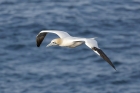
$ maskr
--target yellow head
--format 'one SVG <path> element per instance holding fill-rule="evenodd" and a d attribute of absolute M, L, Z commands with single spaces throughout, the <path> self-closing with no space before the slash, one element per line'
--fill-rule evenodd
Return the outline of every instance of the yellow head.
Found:
<path fill-rule="evenodd" d="M 50 44 L 47 45 L 47 47 L 52 46 L 58 45 L 58 46 L 62 43 L 62 39 L 60 38 L 55 38 L 57 39 L 53 39 Z"/>

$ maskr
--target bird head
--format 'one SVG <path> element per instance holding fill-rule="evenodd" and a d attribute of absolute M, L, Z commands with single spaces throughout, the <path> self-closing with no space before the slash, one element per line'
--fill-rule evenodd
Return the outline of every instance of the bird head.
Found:
<path fill-rule="evenodd" d="M 53 46 L 59 45 L 58 46 L 60 45 L 62 40 L 59 38 L 55 38 L 57 39 L 53 39 L 46 47 Z"/>

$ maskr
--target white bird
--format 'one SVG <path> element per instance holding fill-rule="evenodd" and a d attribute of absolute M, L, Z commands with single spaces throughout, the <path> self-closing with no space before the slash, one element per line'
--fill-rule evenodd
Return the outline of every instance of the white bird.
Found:
<path fill-rule="evenodd" d="M 94 39 L 96 38 L 86 38 L 74 37 L 70 36 L 67 32 L 62 31 L 50 30 L 44 30 L 40 32 L 36 37 L 37 47 L 39 47 L 47 34 L 49 33 L 53 33 L 58 35 L 60 38 L 53 39 L 50 43 L 50 44 L 47 45 L 47 47 L 51 46 L 55 46 L 57 45 L 63 47 L 68 47 L 73 48 L 78 46 L 84 43 L 91 49 L 100 56 L 106 61 L 116 70 L 115 66 L 113 64 L 103 51 L 99 48 L 96 40 Z"/>

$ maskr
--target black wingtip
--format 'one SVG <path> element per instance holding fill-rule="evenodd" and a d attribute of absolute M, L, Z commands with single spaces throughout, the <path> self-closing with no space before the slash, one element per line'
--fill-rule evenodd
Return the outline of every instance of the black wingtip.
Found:
<path fill-rule="evenodd" d="M 115 67 L 108 57 L 106 55 L 102 50 L 95 47 L 91 49 L 93 49 L 93 50 L 98 52 L 103 59 L 107 62 L 117 71 Z"/>
<path fill-rule="evenodd" d="M 112 67 L 117 71 L 117 68 L 116 70 L 115 66 Z"/>
<path fill-rule="evenodd" d="M 40 46 L 44 39 L 47 33 L 39 33 L 36 38 L 36 43 L 37 47 L 41 47 Z"/>
<path fill-rule="evenodd" d="M 36 43 L 37 47 L 40 47 L 41 42 L 40 41 L 38 37 L 36 40 Z"/>

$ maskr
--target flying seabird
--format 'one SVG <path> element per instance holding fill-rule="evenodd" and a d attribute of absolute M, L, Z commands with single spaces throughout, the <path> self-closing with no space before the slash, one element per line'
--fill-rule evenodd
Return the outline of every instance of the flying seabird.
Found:
<path fill-rule="evenodd" d="M 38 46 L 39 48 L 41 44 L 45 37 L 48 33 L 52 33 L 57 34 L 60 38 L 53 39 L 50 43 L 50 44 L 47 45 L 47 47 L 51 46 L 55 46 L 57 45 L 62 47 L 66 47 L 73 48 L 78 46 L 84 43 L 97 54 L 100 56 L 106 61 L 116 70 L 115 66 L 113 64 L 103 51 L 99 48 L 96 40 L 94 39 L 96 38 L 86 38 L 74 37 L 70 36 L 67 32 L 54 30 L 44 30 L 40 32 L 36 37 L 37 48 Z"/>

